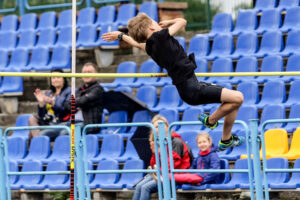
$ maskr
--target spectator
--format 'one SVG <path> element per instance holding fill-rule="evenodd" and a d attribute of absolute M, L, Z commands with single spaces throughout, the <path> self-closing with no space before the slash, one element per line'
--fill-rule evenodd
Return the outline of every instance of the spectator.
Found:
<path fill-rule="evenodd" d="M 77 111 L 76 115 L 78 115 L 82 112 L 83 122 L 84 120 L 84 125 L 93 124 L 100 124 L 102 120 L 103 106 L 103 94 L 104 90 L 96 79 L 95 77 L 84 77 L 82 79 L 84 83 L 81 87 L 78 88 L 75 95 L 75 104 Z M 97 67 L 95 64 L 91 63 L 87 63 L 83 66 L 82 71 L 82 73 L 97 73 Z M 95 133 L 99 132 L 99 128 L 91 128 L 86 132 L 91 133 Z M 71 105 L 70 101 L 66 101 L 65 106 L 66 110 L 71 111 Z"/>
<path fill-rule="evenodd" d="M 69 112 L 64 109 L 64 104 L 67 99 L 70 95 L 71 91 L 70 87 L 68 85 L 67 79 L 62 77 L 51 77 L 50 91 L 46 93 L 42 91 L 38 88 L 35 90 L 34 95 L 38 102 L 38 117 L 31 117 L 29 120 L 29 126 L 35 126 L 56 125 L 61 125 L 68 121 L 70 117 Z M 29 137 L 30 138 L 40 135 L 46 135 L 52 138 L 52 139 L 61 134 L 66 134 L 61 132 L 63 130 L 53 129 L 45 129 L 41 131 L 39 130 L 31 130 Z M 55 73 L 63 73 L 63 71 L 59 69 L 55 69 L 50 72 Z"/>
<path fill-rule="evenodd" d="M 188 147 L 181 139 L 180 135 L 179 135 L 174 132 L 172 134 L 172 151 L 173 149 L 172 155 L 173 153 L 174 167 L 176 169 L 187 169 L 189 168 L 192 161 L 191 155 L 190 151 Z M 151 194 L 152 193 L 154 193 L 158 191 L 157 184 L 156 180 L 152 178 L 152 176 L 147 175 L 143 180 L 136 185 L 136 189 L 133 198 L 133 200 L 150 200 Z M 167 119 L 159 115 L 157 115 L 152 119 L 152 123 L 156 129 L 158 134 L 158 123 L 161 122 L 165 122 L 165 130 L 167 134 L 168 128 L 168 124 Z M 153 131 L 151 131 L 149 139 L 150 145 L 150 147 L 152 151 L 152 155 L 151 159 L 150 164 L 154 168 L 156 163 L 155 159 L 154 150 L 155 152 L 154 145 L 154 135 Z"/>

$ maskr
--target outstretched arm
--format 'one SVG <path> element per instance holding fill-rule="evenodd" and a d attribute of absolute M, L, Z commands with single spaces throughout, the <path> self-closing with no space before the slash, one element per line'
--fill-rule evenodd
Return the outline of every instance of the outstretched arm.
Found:
<path fill-rule="evenodd" d="M 130 45 L 134 47 L 136 47 L 145 51 L 145 43 L 139 43 L 134 40 L 134 39 L 129 36 L 124 34 L 122 37 L 122 41 L 123 40 Z M 104 40 L 110 42 L 108 41 L 113 41 L 118 40 L 118 35 L 122 32 L 118 31 L 113 31 L 115 32 L 105 33 L 103 34 L 101 38 Z"/>
<path fill-rule="evenodd" d="M 163 28 L 167 28 L 169 29 L 169 33 L 172 37 L 175 34 L 181 29 L 186 26 L 187 22 L 185 19 L 181 18 L 174 18 L 176 19 L 168 20 L 167 20 L 159 22 L 159 25 Z"/>

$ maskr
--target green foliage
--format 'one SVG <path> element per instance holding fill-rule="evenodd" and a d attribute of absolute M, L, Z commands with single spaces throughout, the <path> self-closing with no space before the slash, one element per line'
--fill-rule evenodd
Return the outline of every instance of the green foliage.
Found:
<path fill-rule="evenodd" d="M 50 192 L 52 193 L 48 193 L 53 196 L 53 200 L 65 200 L 69 199 L 69 192 Z"/>

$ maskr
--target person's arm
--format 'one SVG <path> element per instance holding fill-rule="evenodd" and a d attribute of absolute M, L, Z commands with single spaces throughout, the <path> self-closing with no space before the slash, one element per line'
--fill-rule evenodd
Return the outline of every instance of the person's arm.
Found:
<path fill-rule="evenodd" d="M 123 34 L 122 39 L 124 41 L 130 45 L 134 47 L 136 47 L 145 51 L 145 43 L 139 43 L 134 40 L 134 39 L 127 35 Z M 100 37 L 104 40 L 110 42 L 108 41 L 113 41 L 118 40 L 118 37 L 121 32 L 119 31 L 115 31 L 113 32 L 105 33 Z"/>
<path fill-rule="evenodd" d="M 75 103 L 76 107 L 91 107 L 95 106 L 94 102 L 96 101 L 100 101 L 98 100 L 103 97 L 103 92 L 101 88 L 102 87 L 95 87 L 90 91 L 88 92 L 84 95 L 80 96 L 76 96 L 75 99 Z"/>
<path fill-rule="evenodd" d="M 176 19 L 168 20 L 167 20 L 159 22 L 159 25 L 163 28 L 168 28 L 169 30 L 169 34 L 172 36 L 176 34 L 179 30 L 186 26 L 187 22 L 185 19 L 181 18 L 174 18 Z"/>

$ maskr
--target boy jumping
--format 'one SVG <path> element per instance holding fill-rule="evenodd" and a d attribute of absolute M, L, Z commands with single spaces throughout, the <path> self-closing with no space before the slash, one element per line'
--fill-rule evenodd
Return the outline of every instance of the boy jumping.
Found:
<path fill-rule="evenodd" d="M 187 103 L 191 105 L 197 105 L 211 103 L 221 103 L 218 109 L 211 115 L 201 114 L 198 119 L 207 127 L 213 129 L 218 126 L 218 120 L 224 117 L 223 135 L 221 140 L 218 145 L 218 150 L 223 151 L 231 147 L 238 146 L 244 142 L 245 138 L 231 134 L 231 130 L 238 111 L 243 102 L 243 95 L 241 92 L 227 89 L 217 85 L 203 82 L 198 82 L 194 72 L 196 65 L 194 57 L 194 54 L 187 56 L 183 48 L 173 36 L 176 33 L 181 29 L 186 26 L 186 19 L 178 18 L 171 20 L 161 21 L 159 24 L 143 13 L 140 13 L 129 21 L 128 26 L 129 36 L 119 31 L 110 32 L 102 35 L 102 39 L 106 41 L 122 40 L 134 47 L 144 50 L 159 66 L 166 68 L 167 71 L 178 91 L 181 98 Z"/>

